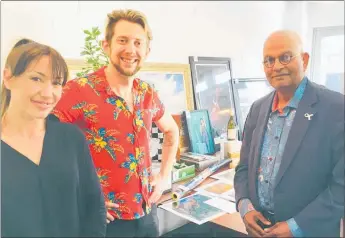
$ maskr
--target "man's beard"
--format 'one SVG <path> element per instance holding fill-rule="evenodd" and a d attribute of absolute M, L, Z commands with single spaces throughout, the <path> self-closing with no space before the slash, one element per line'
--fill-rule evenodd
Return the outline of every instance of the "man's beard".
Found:
<path fill-rule="evenodd" d="M 115 63 L 111 60 L 112 65 L 114 66 L 119 73 L 123 75 L 128 77 L 133 76 L 141 69 L 141 68 L 138 63 L 134 71 L 132 72 L 125 72 L 121 67 L 120 65 Z"/>

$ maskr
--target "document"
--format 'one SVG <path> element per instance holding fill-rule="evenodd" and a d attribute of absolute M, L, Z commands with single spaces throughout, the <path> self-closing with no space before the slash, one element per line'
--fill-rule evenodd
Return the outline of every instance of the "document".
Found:
<path fill-rule="evenodd" d="M 215 197 L 209 200 L 205 201 L 205 203 L 216 208 L 221 209 L 221 210 L 231 214 L 237 212 L 236 209 L 236 203 L 228 201 L 224 199 L 217 197 Z"/>

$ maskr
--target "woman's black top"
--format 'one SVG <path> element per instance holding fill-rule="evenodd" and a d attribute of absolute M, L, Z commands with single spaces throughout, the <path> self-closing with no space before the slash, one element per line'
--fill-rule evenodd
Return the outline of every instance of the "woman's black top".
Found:
<path fill-rule="evenodd" d="M 47 125 L 40 164 L 37 165 L 3 141 L 1 142 L 1 237 L 76 237 L 80 236 L 89 237 L 93 236 L 104 237 L 106 228 L 106 211 L 99 181 L 83 133 L 74 125 L 51 120 L 47 120 Z"/>

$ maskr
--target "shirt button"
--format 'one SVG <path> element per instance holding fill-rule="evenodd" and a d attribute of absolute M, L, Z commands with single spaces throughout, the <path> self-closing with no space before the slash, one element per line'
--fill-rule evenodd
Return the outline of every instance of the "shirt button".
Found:
<path fill-rule="evenodd" d="M 265 180 L 265 183 L 268 183 L 268 180 Z"/>
<path fill-rule="evenodd" d="M 269 204 L 269 202 L 265 202 L 265 205 L 268 206 Z"/>
<path fill-rule="evenodd" d="M 276 139 L 279 139 L 279 137 L 277 136 L 273 137 Z"/>

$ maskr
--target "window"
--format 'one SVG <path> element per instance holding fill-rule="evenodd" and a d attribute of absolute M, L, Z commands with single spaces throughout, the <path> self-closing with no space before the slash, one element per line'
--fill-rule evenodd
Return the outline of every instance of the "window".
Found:
<path fill-rule="evenodd" d="M 336 27 L 329 27 L 315 28 L 313 33 L 314 37 L 313 42 L 313 51 L 311 59 L 312 66 L 311 69 L 312 81 L 325 86 L 330 89 L 344 94 L 344 26 L 338 26 Z"/>
<path fill-rule="evenodd" d="M 239 117 L 239 123 L 240 131 L 243 132 L 244 124 L 251 106 L 255 101 L 268 94 L 274 90 L 266 79 L 267 78 L 241 78 L 237 79 L 234 79 L 234 90 L 235 102 L 236 108 L 238 108 L 240 112 Z"/>

